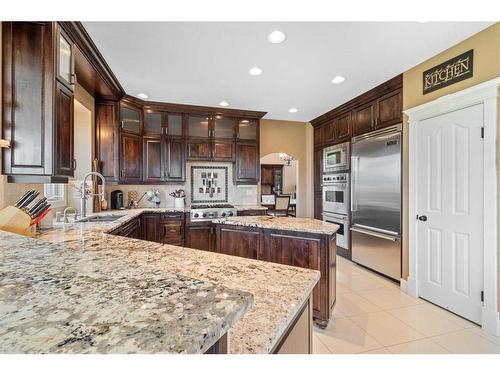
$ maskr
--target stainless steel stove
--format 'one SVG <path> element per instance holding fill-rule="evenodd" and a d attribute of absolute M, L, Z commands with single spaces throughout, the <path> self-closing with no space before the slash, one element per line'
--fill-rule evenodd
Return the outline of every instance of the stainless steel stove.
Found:
<path fill-rule="evenodd" d="M 209 221 L 213 219 L 220 218 L 236 216 L 238 211 L 232 205 L 228 204 L 191 204 L 190 217 L 191 221 Z"/>

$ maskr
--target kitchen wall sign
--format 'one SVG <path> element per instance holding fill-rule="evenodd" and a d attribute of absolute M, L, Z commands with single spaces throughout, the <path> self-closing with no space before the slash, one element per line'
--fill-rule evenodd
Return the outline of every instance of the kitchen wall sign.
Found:
<path fill-rule="evenodd" d="M 426 94 L 466 79 L 473 77 L 473 49 L 470 50 L 423 72 L 423 94 Z"/>

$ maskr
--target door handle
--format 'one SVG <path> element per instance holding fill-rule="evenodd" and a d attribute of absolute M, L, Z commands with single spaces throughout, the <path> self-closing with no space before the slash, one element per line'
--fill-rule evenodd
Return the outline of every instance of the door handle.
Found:
<path fill-rule="evenodd" d="M 420 215 L 422 216 L 417 215 L 417 219 L 420 221 L 424 221 L 423 222 L 427 221 L 427 216 L 423 215 Z"/>

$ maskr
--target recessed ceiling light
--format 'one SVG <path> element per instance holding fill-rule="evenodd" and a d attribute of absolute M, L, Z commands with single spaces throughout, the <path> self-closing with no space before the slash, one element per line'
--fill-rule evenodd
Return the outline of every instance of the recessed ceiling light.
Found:
<path fill-rule="evenodd" d="M 262 69 L 261 69 L 257 67 L 253 67 L 249 70 L 249 74 L 252 75 L 256 76 L 262 74 Z"/>
<path fill-rule="evenodd" d="M 283 32 L 278 30 L 274 30 L 269 34 L 267 38 L 270 43 L 277 44 L 284 42 L 286 40 L 286 36 Z"/>
<path fill-rule="evenodd" d="M 296 108 L 290 108 L 289 111 L 290 113 L 294 113 L 298 112 L 298 109 Z"/>
<path fill-rule="evenodd" d="M 339 84 L 345 81 L 345 78 L 341 76 L 336 76 L 332 79 L 332 83 L 337 84 Z"/>
<path fill-rule="evenodd" d="M 138 96 L 138 97 L 142 99 L 147 99 L 148 97 L 149 96 L 144 93 L 140 93 L 136 95 Z"/>
<path fill-rule="evenodd" d="M 225 107 L 229 106 L 229 103 L 228 102 L 223 100 L 223 102 L 222 100 L 219 104 L 220 106 Z"/>

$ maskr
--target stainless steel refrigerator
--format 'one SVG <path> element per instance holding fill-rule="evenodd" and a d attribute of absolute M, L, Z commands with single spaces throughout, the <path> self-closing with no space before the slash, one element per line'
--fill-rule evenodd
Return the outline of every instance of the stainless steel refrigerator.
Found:
<path fill-rule="evenodd" d="M 371 269 L 397 280 L 401 278 L 401 159 L 401 125 L 396 125 L 353 138 L 352 143 L 351 166 L 351 218 L 352 260 Z"/>

